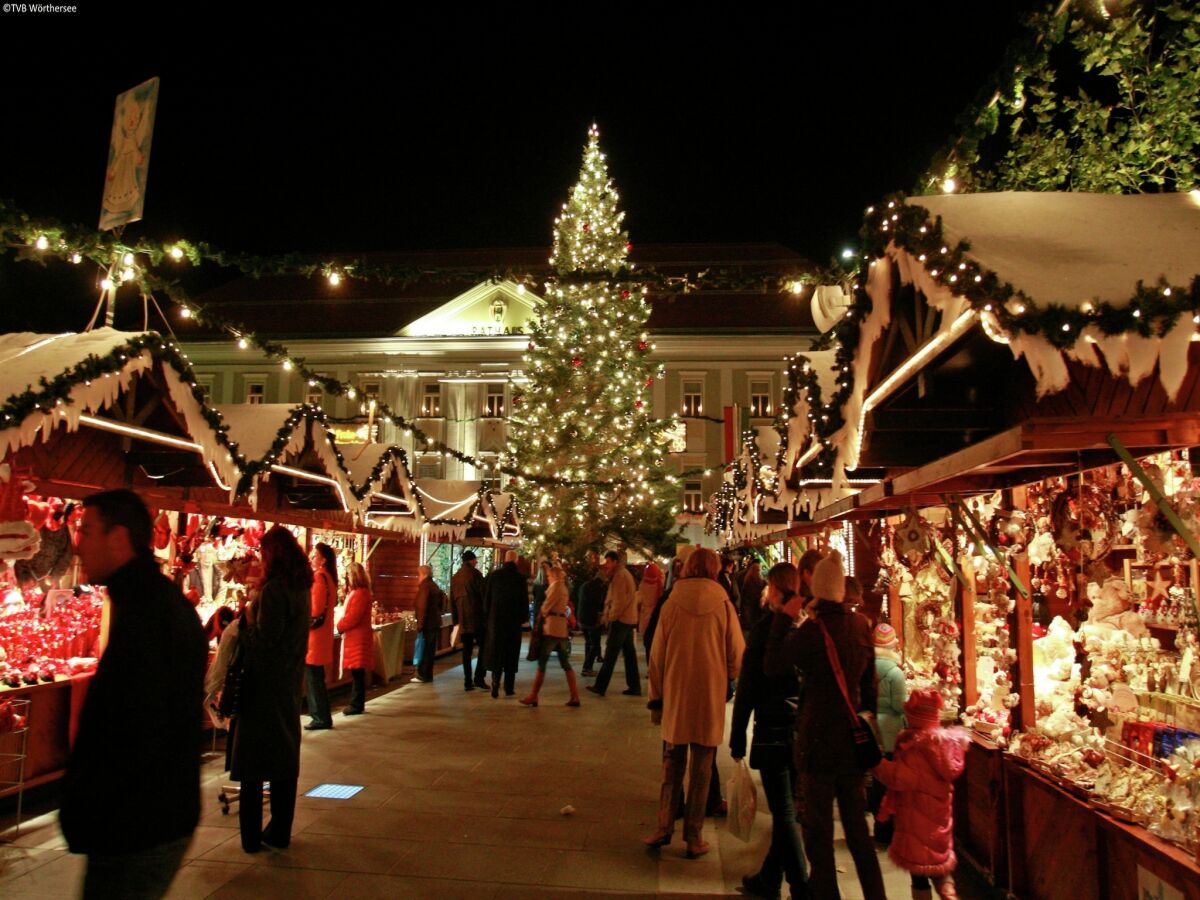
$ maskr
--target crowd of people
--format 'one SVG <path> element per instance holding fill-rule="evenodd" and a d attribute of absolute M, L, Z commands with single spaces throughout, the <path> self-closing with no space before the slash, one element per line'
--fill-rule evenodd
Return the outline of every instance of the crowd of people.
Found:
<path fill-rule="evenodd" d="M 539 706 L 551 656 L 557 657 L 566 681 L 569 708 L 582 705 L 571 657 L 571 633 L 582 631 L 587 691 L 604 698 L 621 658 L 627 697 L 644 696 L 635 635 L 640 634 L 648 668 L 648 708 L 662 735 L 662 782 L 656 830 L 644 842 L 653 851 L 670 843 L 680 818 L 688 859 L 710 851 L 701 833 L 706 817 L 726 814 L 716 762 L 731 699 L 730 756 L 758 770 L 773 822 L 769 849 L 759 868 L 742 879 L 747 894 L 778 898 L 785 880 L 793 897 L 838 898 L 833 809 L 835 801 L 863 894 L 869 900 L 886 896 L 875 844 L 887 844 L 892 861 L 912 874 L 913 897 L 955 897 L 951 784 L 962 770 L 965 739 L 961 730 L 940 728 L 940 695 L 928 689 L 907 694 L 894 631 L 886 622 L 874 624 L 848 604 L 857 594 L 837 553 L 806 552 L 796 564 L 777 563 L 764 575 L 755 561 L 738 574 L 732 560 L 705 548 L 688 548 L 664 572 L 651 560 L 636 579 L 617 550 L 591 560 L 574 585 L 556 559 L 535 567 L 512 550 L 486 577 L 469 549 L 444 595 L 429 566 L 421 566 L 414 607 L 424 646 L 414 682 L 430 683 L 443 609 L 449 607 L 461 643 L 463 688 L 513 696 L 524 630 L 532 621 L 531 656 L 538 666 L 523 707 Z M 185 699 L 203 697 L 229 733 L 227 764 L 240 787 L 239 826 L 244 851 L 290 844 L 300 763 L 302 682 L 306 687 L 310 731 L 334 727 L 325 681 L 335 630 L 344 635 L 342 665 L 353 681 L 345 716 L 363 714 L 373 649 L 371 581 L 360 562 L 346 562 L 343 579 L 345 606 L 338 618 L 339 570 L 334 550 L 318 542 L 307 559 L 292 532 L 278 525 L 262 535 L 258 587 L 236 617 L 215 617 L 206 630 L 221 643 L 204 680 L 205 632 L 179 588 L 160 574 L 150 552 L 150 515 L 137 495 L 117 490 L 88 499 L 76 549 L 91 580 L 107 586 L 114 605 L 109 641 L 84 708 L 64 787 L 61 824 L 71 851 L 89 854 L 84 896 L 162 896 L 182 858 L 199 813 L 199 723 Z M 140 802 L 119 804 L 137 815 L 117 830 L 97 826 L 90 812 L 109 784 L 133 785 Z M 136 743 L 110 735 L 113 709 L 133 699 L 148 713 L 137 720 L 155 723 Z M 858 717 L 872 724 L 884 758 L 869 773 L 855 751 Z M 110 696 L 109 684 L 137 685 L 144 697 Z M 268 782 L 271 818 L 263 828 L 264 787 Z"/>

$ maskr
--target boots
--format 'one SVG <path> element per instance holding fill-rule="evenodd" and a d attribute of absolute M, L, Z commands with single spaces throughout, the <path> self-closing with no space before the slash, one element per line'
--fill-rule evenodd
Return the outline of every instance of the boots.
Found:
<path fill-rule="evenodd" d="M 538 706 L 538 695 L 545 678 L 545 672 L 539 670 L 536 673 L 533 685 L 530 694 L 518 701 L 523 705 L 535 708 Z"/>
<path fill-rule="evenodd" d="M 575 673 L 573 669 L 567 669 L 565 674 L 570 693 L 570 698 L 566 705 L 570 707 L 578 707 L 581 705 L 578 691 L 578 687 Z"/>
<path fill-rule="evenodd" d="M 934 890 L 939 900 L 957 900 L 958 896 L 952 872 L 942 876 L 932 876 L 931 881 L 933 882 Z"/>

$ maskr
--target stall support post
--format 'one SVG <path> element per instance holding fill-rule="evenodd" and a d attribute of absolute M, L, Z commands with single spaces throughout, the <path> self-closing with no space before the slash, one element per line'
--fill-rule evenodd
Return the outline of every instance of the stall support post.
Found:
<path fill-rule="evenodd" d="M 1013 642 L 1017 653 L 1017 659 L 1013 671 L 1016 689 L 1019 696 L 1019 704 L 1013 711 L 1012 730 L 1028 730 L 1036 721 L 1034 692 L 1033 655 L 1032 645 L 1033 635 L 1032 601 L 1028 595 L 1018 592 L 1015 596 L 1015 608 L 1010 620 L 1010 629 L 1015 638 Z M 1030 571 L 1028 557 L 1024 554 L 1017 554 L 1012 557 L 1013 568 L 1026 584 L 1030 583 Z"/>
<path fill-rule="evenodd" d="M 978 702 L 979 696 L 977 680 L 977 656 L 975 634 L 975 609 L 976 595 L 973 575 L 974 569 L 969 556 L 963 555 L 958 561 L 962 584 L 962 589 L 957 592 L 959 599 L 958 608 L 962 646 L 962 675 L 963 697 L 965 705 L 969 707 Z"/>

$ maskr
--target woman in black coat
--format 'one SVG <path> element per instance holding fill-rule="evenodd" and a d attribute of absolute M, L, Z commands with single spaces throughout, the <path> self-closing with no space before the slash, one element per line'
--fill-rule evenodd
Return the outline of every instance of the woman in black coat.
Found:
<path fill-rule="evenodd" d="M 242 846 L 247 853 L 259 852 L 262 842 L 279 849 L 289 846 L 298 780 L 300 750 L 300 702 L 310 622 L 310 592 L 313 574 L 302 550 L 288 529 L 276 526 L 267 531 L 261 542 L 264 576 L 259 599 L 247 605 L 237 638 L 244 665 L 233 738 L 231 777 L 241 783 L 239 812 Z M 262 826 L 263 784 L 270 781 L 272 819 L 264 832 Z"/>
<path fill-rule="evenodd" d="M 751 713 L 755 716 L 749 764 L 759 770 L 764 790 L 772 816 L 772 839 L 768 853 L 757 873 L 743 878 L 743 886 L 750 895 L 769 898 L 779 898 L 782 880 L 786 876 L 793 898 L 807 897 L 807 868 L 796 819 L 796 772 L 793 750 L 800 683 L 794 668 L 775 676 L 767 676 L 762 668 L 773 617 L 768 612 L 779 611 L 799 590 L 799 572 L 790 563 L 779 563 L 768 572 L 766 598 L 767 614 L 754 616 L 755 623 L 749 635 L 738 682 L 730 733 L 730 753 L 736 761 L 746 756 L 746 732 Z"/>

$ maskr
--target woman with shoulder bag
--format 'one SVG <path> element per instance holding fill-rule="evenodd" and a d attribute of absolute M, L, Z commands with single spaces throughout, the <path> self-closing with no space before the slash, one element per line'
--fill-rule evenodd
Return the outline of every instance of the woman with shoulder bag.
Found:
<path fill-rule="evenodd" d="M 305 726 L 305 730 L 320 730 L 333 728 L 326 683 L 326 668 L 333 660 L 334 609 L 337 599 L 336 581 L 337 567 L 334 551 L 326 543 L 319 543 L 314 546 L 310 559 L 313 575 L 311 598 L 311 618 L 305 671 L 310 722 Z"/>
<path fill-rule="evenodd" d="M 242 672 L 230 755 L 232 779 L 240 782 L 239 817 L 242 847 L 248 853 L 257 852 L 263 843 L 282 849 L 289 845 L 294 812 L 300 759 L 300 704 L 299 687 L 310 623 L 310 589 L 313 575 L 296 540 L 287 529 L 275 525 L 262 538 L 264 581 L 259 599 L 247 604 L 239 624 L 238 643 Z M 271 821 L 264 832 L 262 827 L 263 783 L 271 782 Z"/>
<path fill-rule="evenodd" d="M 804 697 L 797 719 L 796 758 L 803 805 L 801 816 L 804 843 L 811 866 L 809 894 L 822 900 L 840 897 L 834 858 L 833 802 L 836 798 L 846 841 L 853 859 L 865 900 L 882 900 L 886 896 L 879 863 L 866 818 L 866 769 L 856 741 L 863 711 L 872 719 L 876 706 L 876 681 L 871 626 L 865 618 L 844 608 L 845 578 L 840 554 L 835 551 L 815 565 L 810 585 L 814 600 L 809 609 L 809 616 L 799 628 L 792 628 L 805 600 L 795 596 L 772 619 L 764 662 L 764 673 L 775 678 L 797 667 L 805 674 Z"/>
<path fill-rule="evenodd" d="M 772 619 L 770 613 L 781 611 L 787 602 L 799 594 L 799 573 L 790 563 L 779 563 L 768 572 L 764 602 L 767 609 L 764 614 L 749 614 L 755 624 L 750 631 L 737 688 L 730 733 L 730 754 L 736 762 L 746 756 L 746 729 L 752 712 L 755 717 L 749 764 L 759 772 L 772 817 L 772 838 L 769 850 L 757 873 L 743 878 L 743 886 L 749 895 L 777 899 L 785 876 L 794 900 L 808 897 L 807 868 L 796 820 L 796 773 L 794 755 L 796 713 L 801 685 L 795 669 L 773 677 L 763 674 L 763 660 Z M 748 594 L 743 601 L 752 602 Z"/>

